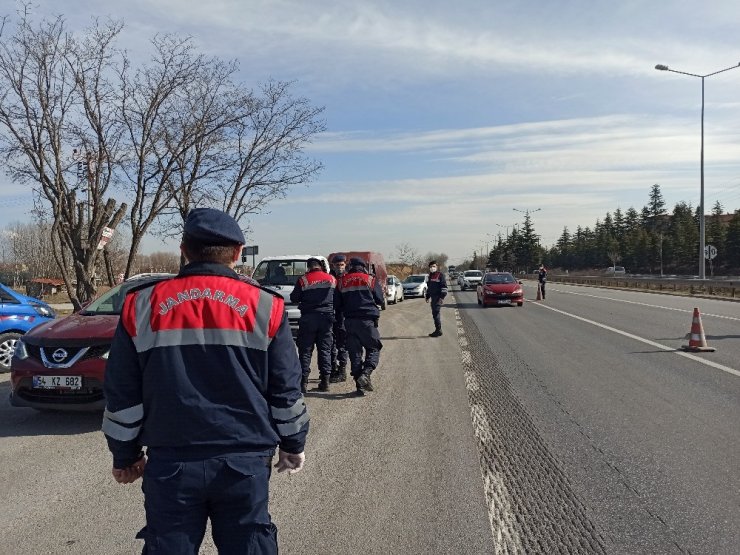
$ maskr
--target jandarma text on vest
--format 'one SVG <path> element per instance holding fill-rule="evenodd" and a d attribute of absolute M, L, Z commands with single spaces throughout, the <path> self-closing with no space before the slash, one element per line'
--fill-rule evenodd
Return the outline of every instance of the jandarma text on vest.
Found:
<path fill-rule="evenodd" d="M 201 299 L 206 299 L 220 302 L 229 306 L 237 312 L 240 316 L 244 316 L 248 309 L 248 305 L 240 304 L 241 300 L 230 294 L 228 295 L 223 291 L 217 290 L 212 293 L 210 288 L 207 288 L 202 291 L 196 287 L 192 289 L 181 291 L 176 294 L 177 301 L 172 297 L 168 297 L 165 302 L 160 302 L 160 315 L 165 315 L 173 308 L 178 305 L 185 302 Z"/>

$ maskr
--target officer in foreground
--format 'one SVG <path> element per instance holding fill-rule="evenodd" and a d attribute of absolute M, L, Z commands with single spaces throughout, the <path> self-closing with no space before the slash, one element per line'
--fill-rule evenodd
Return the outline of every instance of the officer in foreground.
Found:
<path fill-rule="evenodd" d="M 367 273 L 366 264 L 362 259 L 352 257 L 348 273 L 344 274 L 338 284 L 340 295 L 338 299 L 338 310 L 343 314 L 347 337 L 347 348 L 349 355 L 352 375 L 355 380 L 357 394 L 362 397 L 366 391 L 373 391 L 371 375 L 379 363 L 379 357 L 382 344 L 377 326 L 380 312 L 378 306 L 384 302 L 383 288 L 375 277 Z M 363 348 L 365 352 L 365 357 L 363 362 Z"/>
<path fill-rule="evenodd" d="M 433 260 L 428 264 L 429 273 L 427 281 L 427 288 L 425 298 L 427 303 L 431 303 L 431 307 L 432 315 L 435 327 L 435 331 L 429 334 L 430 337 L 437 337 L 442 336 L 441 317 L 440 310 L 448 291 L 445 277 L 443 273 L 438 270 L 437 260 Z"/>
<path fill-rule="evenodd" d="M 310 367 L 314 346 L 317 350 L 317 360 L 320 378 L 318 390 L 324 392 L 329 391 L 329 380 L 332 368 L 331 360 L 333 341 L 332 327 L 335 320 L 335 302 L 337 280 L 333 276 L 324 271 L 321 260 L 310 257 L 307 261 L 307 273 L 298 279 L 290 297 L 291 301 L 297 304 L 301 313 L 296 341 L 302 370 L 301 390 L 306 393 L 310 372 Z"/>
<path fill-rule="evenodd" d="M 545 298 L 545 290 L 547 279 L 547 271 L 543 264 L 541 264 L 537 272 L 538 284 L 541 294 L 542 300 L 546 299 Z"/>
<path fill-rule="evenodd" d="M 349 358 L 346 346 L 346 332 L 343 317 L 341 313 L 337 313 L 333 328 L 332 365 L 332 371 L 330 377 L 330 382 L 335 383 L 343 382 L 347 380 L 346 369 Z M 346 256 L 343 254 L 336 254 L 331 261 L 332 268 L 330 273 L 339 281 L 346 271 Z"/>
<path fill-rule="evenodd" d="M 277 471 L 299 472 L 302 468 L 309 418 L 300 388 L 301 371 L 281 297 L 239 280 L 233 269 L 245 240 L 236 220 L 221 211 L 203 208 L 189 212 L 180 249 L 189 262 L 175 278 L 147 286 L 127 294 L 106 367 L 104 390 L 107 402 L 102 428 L 113 456 L 113 477 L 120 483 L 132 483 L 142 476 L 147 526 L 136 536 L 145 540 L 144 553 L 197 554 L 210 517 L 214 542 L 220 554 L 277 553 L 277 530 L 268 512 L 268 487 L 274 450 L 279 445 Z"/>

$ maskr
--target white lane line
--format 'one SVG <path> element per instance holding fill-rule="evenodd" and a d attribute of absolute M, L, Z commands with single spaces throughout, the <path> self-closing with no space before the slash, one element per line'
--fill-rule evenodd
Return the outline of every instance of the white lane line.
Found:
<path fill-rule="evenodd" d="M 572 295 L 581 296 L 630 304 L 652 308 L 656 308 L 670 311 L 674 311 L 692 314 L 694 309 L 684 309 L 646 303 L 597 295 L 590 294 L 553 288 L 552 290 L 558 292 Z M 740 317 L 734 317 L 702 312 L 702 317 L 711 317 L 735 321 L 740 321 Z"/>
<path fill-rule="evenodd" d="M 619 329 L 560 310 L 540 303 L 535 302 L 530 304 L 553 311 L 578 320 L 604 329 L 624 336 L 649 345 L 665 351 L 673 352 L 675 354 L 728 373 L 740 377 L 740 370 L 735 369 L 709 360 L 706 360 L 690 353 L 682 351 L 676 349 L 630 333 Z"/>

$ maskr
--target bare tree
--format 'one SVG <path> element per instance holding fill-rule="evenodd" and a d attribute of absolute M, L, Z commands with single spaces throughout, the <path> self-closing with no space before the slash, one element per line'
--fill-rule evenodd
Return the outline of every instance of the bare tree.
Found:
<path fill-rule="evenodd" d="M 410 267 L 411 273 L 415 273 L 417 267 L 419 268 L 423 266 L 423 262 L 419 254 L 418 250 L 413 247 L 408 243 L 404 243 L 396 245 L 396 249 L 399 261 Z"/>
<path fill-rule="evenodd" d="M 52 253 L 76 310 L 95 295 L 95 270 L 100 252 L 97 248 L 105 227 L 115 227 L 125 213 L 125 203 L 116 210 L 116 201 L 111 198 L 105 199 L 112 177 L 112 171 L 119 134 L 106 103 L 112 91 L 108 77 L 114 63 L 112 43 L 122 29 L 118 23 L 95 24 L 81 40 L 69 34 L 62 17 L 33 26 L 26 7 L 13 35 L 6 36 L 4 26 L 0 34 L 0 152 L 10 176 L 16 181 L 31 184 L 51 213 Z M 77 200 L 77 192 L 87 192 L 87 202 Z M 79 157 L 75 162 L 71 157 L 76 146 Z"/>

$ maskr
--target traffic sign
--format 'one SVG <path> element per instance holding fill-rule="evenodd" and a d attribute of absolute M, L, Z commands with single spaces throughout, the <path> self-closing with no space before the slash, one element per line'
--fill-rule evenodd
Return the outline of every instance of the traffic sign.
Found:
<path fill-rule="evenodd" d="M 713 260 L 717 255 L 717 250 L 715 246 L 711 245 L 706 245 L 704 251 L 705 258 L 709 260 Z"/>

